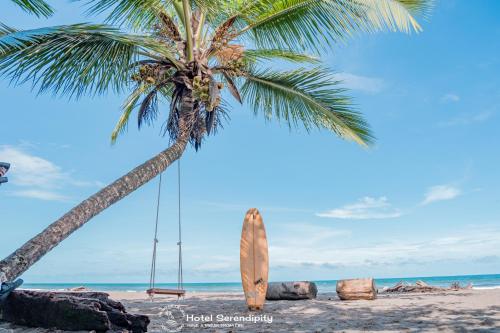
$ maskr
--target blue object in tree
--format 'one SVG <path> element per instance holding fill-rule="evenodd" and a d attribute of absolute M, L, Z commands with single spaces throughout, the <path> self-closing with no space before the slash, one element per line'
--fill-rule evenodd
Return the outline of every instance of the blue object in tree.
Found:
<path fill-rule="evenodd" d="M 22 285 L 23 281 L 22 279 L 18 279 L 15 281 L 2 283 L 0 286 L 0 305 L 7 298 L 9 294 L 17 288 Z"/>
<path fill-rule="evenodd" d="M 6 174 L 10 167 L 10 163 L 0 162 L 0 184 L 8 182 L 8 178 L 3 176 Z"/>

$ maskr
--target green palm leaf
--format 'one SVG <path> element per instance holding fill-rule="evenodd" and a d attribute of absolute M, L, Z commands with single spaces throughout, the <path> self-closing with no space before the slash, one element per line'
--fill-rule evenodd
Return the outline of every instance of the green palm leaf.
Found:
<path fill-rule="evenodd" d="M 87 0 L 88 8 L 87 13 L 91 15 L 100 14 L 105 12 L 109 13 L 105 21 L 111 24 L 123 25 L 124 24 L 137 29 L 143 29 L 151 26 L 158 21 L 159 14 L 166 11 L 166 7 L 173 1 L 165 0 Z M 73 0 L 77 2 L 82 0 Z"/>
<path fill-rule="evenodd" d="M 138 106 L 138 102 L 142 95 L 146 93 L 151 86 L 144 84 L 139 84 L 133 91 L 125 101 L 122 107 L 123 111 L 121 116 L 114 129 L 111 136 L 111 142 L 114 144 L 120 134 L 124 133 L 127 127 L 132 111 Z"/>
<path fill-rule="evenodd" d="M 124 34 L 115 29 L 102 25 L 76 24 L 78 25 L 63 26 L 10 33 L 0 38 L 0 71 L 18 83 L 29 81 L 41 91 L 52 90 L 54 94 L 66 94 L 77 97 L 84 93 L 105 93 L 109 88 L 119 92 L 127 83 L 132 69 L 131 65 L 144 50 L 163 59 L 171 58 L 175 63 L 175 57 L 164 45 L 147 37 Z"/>
<path fill-rule="evenodd" d="M 111 135 L 111 143 L 115 144 L 119 136 L 125 132 L 128 126 L 130 117 L 134 109 L 141 107 L 148 96 L 154 91 L 155 94 L 159 93 L 164 100 L 168 102 L 172 94 L 172 85 L 164 85 L 156 86 L 145 84 L 139 84 L 127 98 L 122 106 L 123 111 Z M 150 115 L 150 119 L 139 114 L 138 117 L 138 125 L 139 129 L 142 121 L 150 122 L 156 115 Z M 143 96 L 144 100 L 140 101 Z"/>
<path fill-rule="evenodd" d="M 419 32 L 423 30 L 413 16 L 413 15 L 417 14 L 425 16 L 433 5 L 433 0 L 356 0 L 358 1 L 367 8 L 366 13 L 366 21 L 364 24 L 365 30 L 381 30 L 387 27 L 388 28 L 393 31 L 402 31 L 408 33 L 412 31 Z"/>
<path fill-rule="evenodd" d="M 246 81 L 242 88 L 242 93 L 249 104 L 253 106 L 255 113 L 263 111 L 267 119 L 274 118 L 285 121 L 291 126 L 301 124 L 308 130 L 314 127 L 331 130 L 341 137 L 346 139 L 353 140 L 362 145 L 370 145 L 373 141 L 373 137 L 366 122 L 358 112 L 354 111 L 349 98 L 344 95 L 345 89 L 339 88 L 339 82 L 334 80 L 331 73 L 322 68 L 306 69 L 302 68 L 292 71 L 280 72 L 269 70 L 251 72 L 245 75 Z"/>
<path fill-rule="evenodd" d="M 420 32 L 421 28 L 411 14 L 424 12 L 432 5 L 432 0 L 259 0 L 242 7 L 238 14 L 241 20 L 245 22 L 247 26 L 242 27 L 238 35 L 250 37 L 259 47 L 274 48 L 284 45 L 292 49 L 300 50 L 307 49 L 319 50 L 322 45 L 327 45 L 332 41 L 342 40 L 360 31 L 373 31 L 386 28 L 408 32 L 412 30 Z"/>
<path fill-rule="evenodd" d="M 305 63 L 318 63 L 319 59 L 313 56 L 292 51 L 293 50 L 277 49 L 249 49 L 244 51 L 243 56 L 246 59 L 252 62 L 266 60 L 284 60 L 292 62 Z"/>
<path fill-rule="evenodd" d="M 45 1 L 41 0 L 10 0 L 17 5 L 22 9 L 27 12 L 35 15 L 38 17 L 48 17 L 52 15 L 53 14 L 53 10 L 50 5 L 48 5 Z"/>
<path fill-rule="evenodd" d="M 4 24 L 0 22 L 0 37 L 1 37 L 14 32 L 16 31 L 15 29 Z M 2 44 L 0 44 L 0 49 L 2 45 Z M 1 39 L 0 42 L 1 43 Z"/>

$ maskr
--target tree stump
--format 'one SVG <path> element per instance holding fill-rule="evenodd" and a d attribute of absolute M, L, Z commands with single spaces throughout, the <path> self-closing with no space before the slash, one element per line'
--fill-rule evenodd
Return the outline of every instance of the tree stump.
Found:
<path fill-rule="evenodd" d="M 341 300 L 372 300 L 376 298 L 377 293 L 374 282 L 373 278 L 367 278 L 363 279 L 356 279 L 340 280 L 337 282 L 336 289 L 338 296 Z"/>
<path fill-rule="evenodd" d="M 316 298 L 317 294 L 317 288 L 315 282 L 301 281 L 299 282 L 281 282 L 269 283 L 266 295 L 266 300 L 293 300 L 312 299 Z"/>
<path fill-rule="evenodd" d="M 128 314 L 121 303 L 110 299 L 108 294 L 99 292 L 61 292 L 17 290 L 11 293 L 2 305 L 0 319 L 19 325 L 33 327 L 54 328 L 62 330 L 83 330 L 100 332 L 129 330 L 134 333 L 142 333 L 147 331 L 147 327 L 150 321 L 148 316 Z"/>

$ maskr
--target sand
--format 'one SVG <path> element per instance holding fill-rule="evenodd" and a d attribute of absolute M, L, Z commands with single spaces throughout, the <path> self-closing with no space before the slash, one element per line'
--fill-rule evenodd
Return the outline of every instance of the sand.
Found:
<path fill-rule="evenodd" d="M 305 301 L 281 301 L 267 302 L 263 312 L 249 312 L 246 308 L 242 293 L 193 293 L 178 301 L 173 297 L 157 297 L 153 303 L 141 293 L 114 292 L 110 293 L 113 298 L 122 301 L 129 312 L 147 314 L 151 317 L 150 332 L 166 332 L 181 328 L 181 332 L 500 332 L 500 288 L 489 290 L 472 290 L 426 294 L 402 294 L 380 295 L 375 301 L 339 301 L 335 294 L 321 293 L 317 299 Z M 49 331 L 41 329 L 23 329 L 18 327 L 14 330 L 4 322 L 0 327 L 0 333 L 27 332 L 40 333 Z M 217 316 L 233 316 L 225 321 L 219 321 Z M 241 319 L 256 319 L 260 322 L 241 321 Z M 172 314 L 172 321 L 168 321 L 167 310 Z M 200 316 L 205 316 L 197 321 Z"/>

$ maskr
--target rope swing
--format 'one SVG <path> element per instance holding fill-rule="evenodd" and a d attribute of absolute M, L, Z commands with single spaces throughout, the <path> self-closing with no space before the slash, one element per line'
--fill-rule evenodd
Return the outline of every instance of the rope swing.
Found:
<path fill-rule="evenodd" d="M 155 294 L 172 295 L 177 295 L 178 298 L 184 295 L 185 291 L 183 288 L 183 275 L 182 252 L 181 203 L 181 179 L 180 158 L 177 163 L 178 167 L 177 169 L 178 197 L 178 243 L 177 241 L 178 249 L 178 264 L 177 285 L 177 289 L 173 289 L 155 288 L 156 276 L 157 251 L 158 237 L 158 229 L 160 206 L 162 183 L 162 173 L 160 174 L 159 179 L 157 195 L 156 217 L 155 222 L 155 227 L 153 243 L 153 251 L 151 264 L 149 288 L 147 291 L 152 300 Z"/>

